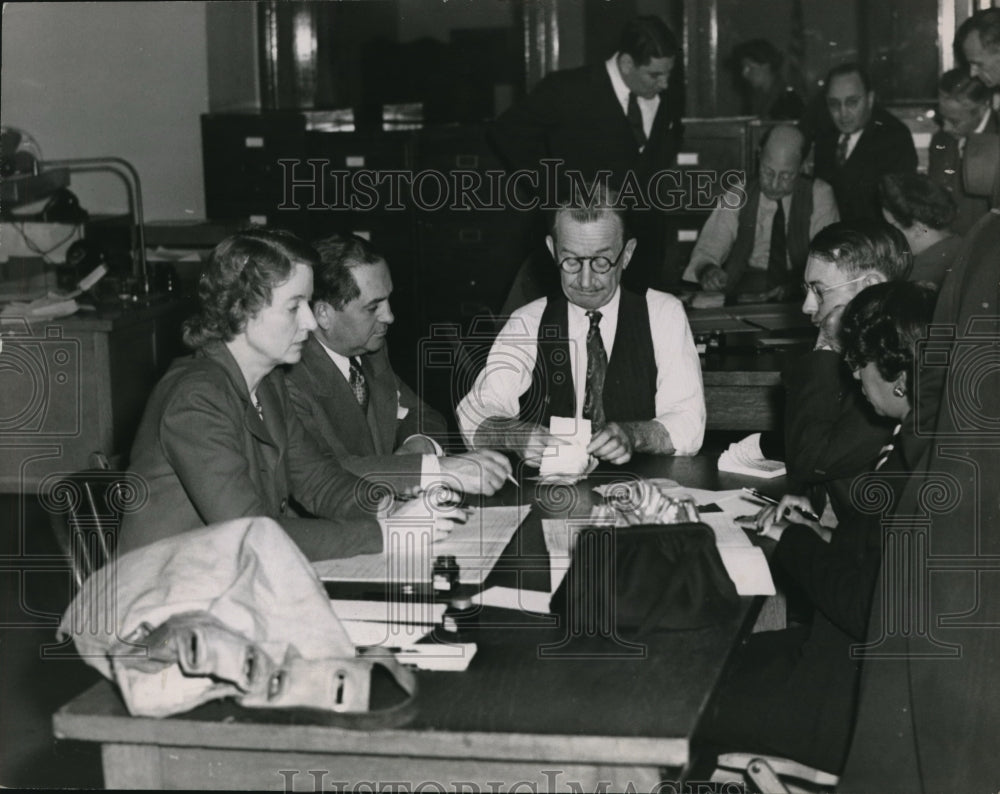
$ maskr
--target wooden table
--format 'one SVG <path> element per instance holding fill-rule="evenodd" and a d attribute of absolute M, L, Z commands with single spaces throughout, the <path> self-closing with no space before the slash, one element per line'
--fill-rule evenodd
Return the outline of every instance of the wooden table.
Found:
<path fill-rule="evenodd" d="M 802 312 L 800 303 L 738 305 L 713 309 L 688 309 L 689 322 L 696 339 L 716 334 L 712 342 L 721 342 L 721 347 L 709 346 L 702 358 L 702 371 L 707 413 L 707 429 L 751 431 L 778 429 L 783 426 L 784 411 L 781 372 L 788 358 L 808 350 L 815 341 L 815 330 Z"/>
<path fill-rule="evenodd" d="M 738 613 L 723 624 L 704 629 L 653 634 L 636 643 L 599 637 L 569 637 L 551 616 L 487 609 L 480 613 L 476 657 L 464 673 L 420 672 L 419 714 L 410 725 L 398 729 L 360 732 L 325 725 L 323 713 L 251 711 L 227 702 L 210 703 L 181 716 L 161 720 L 129 717 L 111 684 L 102 682 L 70 702 L 53 716 L 56 737 L 101 742 L 107 787 L 266 789 L 313 790 L 349 781 L 360 790 L 375 790 L 391 781 L 402 782 L 403 790 L 446 791 L 565 790 L 651 790 L 662 779 L 682 779 L 692 758 L 692 736 L 734 649 L 750 629 L 762 599 L 743 598 Z M 548 585 L 549 571 L 540 521 L 542 509 L 535 509 L 523 523 L 486 584 L 518 582 L 527 589 L 538 576 Z M 628 467 L 643 476 L 666 476 L 695 487 L 732 488 L 748 482 L 745 478 L 715 472 L 715 458 L 644 458 Z M 533 496 L 534 484 L 525 481 L 519 490 L 510 485 L 494 500 L 513 504 Z M 571 490 L 581 497 L 569 514 L 589 511 L 590 483 Z M 387 684 L 375 682 L 375 699 L 392 696 Z M 591 480 L 612 474 L 599 469 Z"/>

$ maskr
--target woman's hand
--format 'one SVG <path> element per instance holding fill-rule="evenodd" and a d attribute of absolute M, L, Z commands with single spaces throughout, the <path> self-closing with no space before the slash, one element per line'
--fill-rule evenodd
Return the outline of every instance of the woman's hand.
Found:
<path fill-rule="evenodd" d="M 811 502 L 805 496 L 790 494 L 786 494 L 780 501 L 778 505 L 767 506 L 758 513 L 755 520 L 755 528 L 761 535 L 778 540 L 789 523 L 807 525 L 827 540 L 830 532 L 817 522 L 806 517 L 802 511 L 812 512 Z"/>

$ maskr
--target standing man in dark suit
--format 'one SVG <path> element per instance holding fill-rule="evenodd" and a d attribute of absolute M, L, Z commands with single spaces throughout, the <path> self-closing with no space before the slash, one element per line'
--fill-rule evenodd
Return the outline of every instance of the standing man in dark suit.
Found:
<path fill-rule="evenodd" d="M 956 203 L 957 213 L 950 227 L 957 235 L 964 235 L 990 208 L 990 202 L 984 197 L 970 195 L 965 191 L 963 168 L 964 148 L 969 135 L 977 133 L 997 134 L 1000 130 L 1000 122 L 990 105 L 992 92 L 978 78 L 972 77 L 963 69 L 953 69 L 943 74 L 939 80 L 938 112 L 943 128 L 932 136 L 929 152 L 928 177 L 948 191 Z"/>
<path fill-rule="evenodd" d="M 507 458 L 491 449 L 447 457 L 433 436 L 447 432 L 446 420 L 423 402 L 392 370 L 385 347 L 386 334 L 394 318 L 388 301 L 393 287 L 387 263 L 368 242 L 358 237 L 330 237 L 316 244 L 322 263 L 316 270 L 312 304 L 317 326 L 303 348 L 301 359 L 285 376 L 292 402 L 308 433 L 334 454 L 344 468 L 361 477 L 391 486 L 397 492 L 410 493 L 442 483 L 463 492 L 492 494 L 502 486 L 511 471 Z"/>
<path fill-rule="evenodd" d="M 681 49 L 672 31 L 656 16 L 642 16 L 629 21 L 622 33 L 617 51 L 604 62 L 548 74 L 534 90 L 497 119 L 489 133 L 492 144 L 510 170 L 526 169 L 540 175 L 533 197 L 546 198 L 546 174 L 539 162 L 547 157 L 561 162 L 560 171 L 577 171 L 586 181 L 593 181 L 601 170 L 610 172 L 610 187 L 619 189 L 632 179 L 645 192 L 651 175 L 673 166 L 682 136 L 683 82 L 672 77 Z M 646 286 L 663 268 L 664 233 L 662 209 L 637 210 L 629 221 L 638 242 L 630 271 L 637 286 Z M 663 193 L 673 184 L 664 179 Z"/>
<path fill-rule="evenodd" d="M 877 103 L 867 73 L 857 64 L 851 63 L 836 67 L 830 71 L 825 82 L 827 108 L 834 127 L 818 132 L 815 143 L 815 176 L 831 184 L 837 199 L 841 220 L 850 221 L 861 219 L 882 220 L 877 191 L 879 180 L 884 173 L 916 171 L 918 159 L 911 134 L 904 124 Z"/>

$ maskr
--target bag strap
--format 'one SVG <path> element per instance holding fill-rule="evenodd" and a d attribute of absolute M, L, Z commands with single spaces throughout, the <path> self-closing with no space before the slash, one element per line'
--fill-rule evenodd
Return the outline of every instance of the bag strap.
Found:
<path fill-rule="evenodd" d="M 322 723 L 327 726 L 363 731 L 386 729 L 401 726 L 410 722 L 416 716 L 417 708 L 418 682 L 414 671 L 401 665 L 392 654 L 377 647 L 372 648 L 361 648 L 357 650 L 358 658 L 354 661 L 373 666 L 377 665 L 386 670 L 396 683 L 407 695 L 405 699 L 384 709 L 360 712 L 340 712 L 324 709 L 299 708 L 283 709 L 272 709 L 272 711 L 285 711 L 292 714 L 299 712 L 308 713 L 313 720 L 317 715 L 322 715 Z"/>

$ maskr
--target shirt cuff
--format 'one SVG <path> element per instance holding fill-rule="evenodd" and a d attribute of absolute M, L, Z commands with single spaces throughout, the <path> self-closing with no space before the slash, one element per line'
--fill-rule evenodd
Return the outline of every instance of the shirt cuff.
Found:
<path fill-rule="evenodd" d="M 412 434 L 403 441 L 404 445 L 412 439 L 416 438 L 425 441 L 431 445 L 434 451 L 431 457 L 443 455 L 444 451 L 440 444 L 430 437 L 423 434 Z"/>
<path fill-rule="evenodd" d="M 422 457 L 420 486 L 421 490 L 427 490 L 441 481 L 441 469 L 438 457 L 437 455 L 425 454 Z"/>
<path fill-rule="evenodd" d="M 674 448 L 674 455 L 685 456 L 692 456 L 698 454 L 703 442 L 706 420 L 703 410 L 700 418 L 681 414 L 664 417 L 657 417 L 656 420 L 667 430 Z"/>

